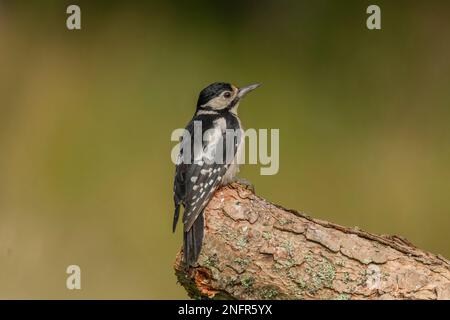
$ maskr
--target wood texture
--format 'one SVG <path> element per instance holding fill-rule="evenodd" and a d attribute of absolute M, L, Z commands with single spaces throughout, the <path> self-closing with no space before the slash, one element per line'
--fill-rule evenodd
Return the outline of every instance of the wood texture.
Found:
<path fill-rule="evenodd" d="M 450 299 L 450 262 L 443 257 L 426 252 L 417 248 L 404 238 L 397 236 L 382 236 L 369 233 L 356 228 L 348 228 L 325 221 L 314 219 L 303 213 L 283 208 L 269 202 L 242 186 L 235 184 L 218 190 L 205 211 L 205 234 L 202 251 L 196 267 L 186 268 L 182 262 L 182 252 L 178 253 L 175 263 L 175 272 L 180 283 L 192 298 L 235 299 L 438 299 Z"/>

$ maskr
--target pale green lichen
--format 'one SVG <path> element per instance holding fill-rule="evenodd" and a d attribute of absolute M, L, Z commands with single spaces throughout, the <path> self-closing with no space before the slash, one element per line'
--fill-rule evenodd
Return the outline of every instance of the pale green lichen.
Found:
<path fill-rule="evenodd" d="M 343 282 L 346 284 L 350 282 L 351 280 L 350 281 L 350 276 L 348 272 L 345 272 L 344 275 Z"/>
<path fill-rule="evenodd" d="M 249 276 L 243 276 L 240 281 L 242 286 L 247 290 L 251 289 L 255 281 L 255 279 L 253 277 Z"/>
<path fill-rule="evenodd" d="M 216 254 L 212 255 L 214 256 L 205 257 L 207 258 L 204 261 L 204 265 L 208 267 L 217 267 L 219 260 Z"/>
<path fill-rule="evenodd" d="M 331 287 L 334 279 L 335 277 L 336 272 L 335 268 L 329 261 L 323 260 L 322 264 L 320 265 L 318 275 L 326 287 Z"/>
<path fill-rule="evenodd" d="M 237 246 L 242 249 L 243 248 L 247 245 L 247 238 L 244 236 L 240 236 L 242 237 L 239 237 L 236 243 Z"/>
<path fill-rule="evenodd" d="M 262 237 L 266 240 L 270 240 L 272 238 L 272 234 L 271 233 L 267 231 L 263 231 L 262 233 Z"/>
<path fill-rule="evenodd" d="M 238 265 L 239 266 L 244 269 L 250 264 L 250 260 L 248 259 L 236 258 L 235 260 L 234 258 L 234 263 Z"/>
<path fill-rule="evenodd" d="M 289 269 L 287 274 L 289 278 L 295 281 L 296 275 L 293 269 Z"/>
<path fill-rule="evenodd" d="M 261 298 L 263 299 L 267 299 L 268 300 L 273 299 L 279 295 L 279 294 L 278 290 L 274 287 L 270 286 L 264 286 L 266 287 L 261 288 L 259 293 Z"/>
<path fill-rule="evenodd" d="M 310 252 L 304 257 L 305 261 L 309 264 L 312 263 L 313 259 L 312 253 Z"/>
<path fill-rule="evenodd" d="M 290 258 L 291 259 L 286 260 L 285 264 L 284 264 L 287 269 L 289 269 L 296 264 L 294 259 Z"/>
<path fill-rule="evenodd" d="M 362 286 L 366 284 L 368 275 L 367 272 L 367 270 L 363 270 L 359 272 L 359 275 L 361 275 L 361 277 L 358 282 L 359 283 L 357 284 Z"/>
<path fill-rule="evenodd" d="M 320 290 L 324 288 L 331 288 L 334 280 L 336 276 L 336 270 L 332 263 L 324 258 L 320 261 L 314 261 L 313 256 L 309 254 L 305 257 L 305 261 L 307 261 L 307 266 L 304 272 L 309 275 L 309 279 L 302 284 L 303 289 L 307 290 L 309 293 L 313 294 Z"/>
<path fill-rule="evenodd" d="M 343 293 L 342 293 L 338 295 L 333 299 L 338 300 L 348 300 L 350 299 L 350 295 Z"/>
<path fill-rule="evenodd" d="M 286 250 L 288 253 L 288 255 L 292 257 L 294 252 L 293 253 L 294 249 L 293 243 L 289 240 L 290 241 L 286 241 L 283 245 L 283 246 Z"/>
<path fill-rule="evenodd" d="M 278 272 L 279 271 L 283 269 L 284 267 L 285 266 L 277 261 L 272 267 L 273 270 Z"/>
<path fill-rule="evenodd" d="M 288 220 L 288 219 L 283 218 L 279 220 L 278 223 L 282 226 L 284 225 L 293 223 L 293 221 L 292 220 Z"/>
<path fill-rule="evenodd" d="M 306 289 L 307 287 L 307 283 L 302 279 L 298 279 L 296 282 L 298 286 L 302 291 Z"/>
<path fill-rule="evenodd" d="M 226 285 L 233 287 L 234 286 L 237 284 L 237 278 L 236 276 L 232 276 L 230 277 L 226 277 L 225 280 Z"/>

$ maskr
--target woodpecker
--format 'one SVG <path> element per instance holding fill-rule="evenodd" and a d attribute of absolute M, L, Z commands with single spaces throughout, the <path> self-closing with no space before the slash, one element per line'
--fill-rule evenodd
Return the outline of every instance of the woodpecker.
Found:
<path fill-rule="evenodd" d="M 234 181 L 239 170 L 237 158 L 239 157 L 241 150 L 243 135 L 241 124 L 237 111 L 240 101 L 246 94 L 260 86 L 260 84 L 254 84 L 239 88 L 231 84 L 222 82 L 217 82 L 208 86 L 201 91 L 198 98 L 195 114 L 187 126 L 185 131 L 187 135 L 180 139 L 180 150 L 177 160 L 174 182 L 174 201 L 175 209 L 172 229 L 174 233 L 178 221 L 181 204 L 184 208 L 183 219 L 183 250 L 184 260 L 187 266 L 195 265 L 202 246 L 204 222 L 203 211 L 214 194 L 218 187 L 229 184 Z M 200 143 L 195 144 L 195 137 L 196 133 L 201 135 Z"/>

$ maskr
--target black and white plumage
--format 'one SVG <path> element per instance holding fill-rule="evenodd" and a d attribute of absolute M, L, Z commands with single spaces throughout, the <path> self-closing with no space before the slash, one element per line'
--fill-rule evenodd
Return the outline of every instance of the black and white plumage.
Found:
<path fill-rule="evenodd" d="M 184 231 L 184 240 L 183 245 L 184 259 L 187 265 L 195 264 L 202 246 L 204 222 L 203 211 L 219 186 L 228 184 L 232 181 L 238 171 L 238 164 L 236 160 L 239 155 L 243 135 L 240 121 L 237 115 L 237 110 L 240 101 L 244 95 L 256 88 L 259 84 L 239 88 L 227 83 L 213 83 L 201 91 L 197 104 L 197 108 L 194 116 L 185 129 L 189 136 L 182 138 L 176 169 L 174 183 L 174 200 L 175 208 L 173 224 L 173 231 L 175 231 L 180 211 L 180 204 L 184 207 L 183 221 Z M 195 146 L 195 133 L 201 138 L 200 142 Z"/>

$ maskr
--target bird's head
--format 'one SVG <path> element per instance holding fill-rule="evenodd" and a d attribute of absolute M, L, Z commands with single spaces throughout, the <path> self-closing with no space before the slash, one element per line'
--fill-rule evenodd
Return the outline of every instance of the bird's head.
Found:
<path fill-rule="evenodd" d="M 260 86 L 260 84 L 254 84 L 240 88 L 228 83 L 216 82 L 203 89 L 200 93 L 197 104 L 197 114 L 211 114 L 218 113 L 222 111 L 227 111 L 236 113 L 240 100 L 249 92 Z"/>

